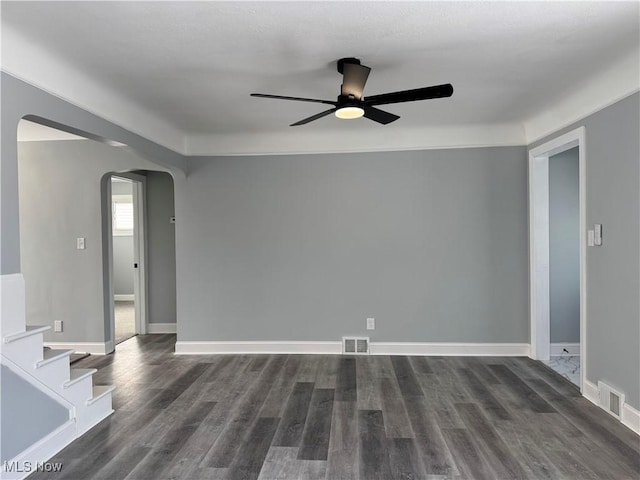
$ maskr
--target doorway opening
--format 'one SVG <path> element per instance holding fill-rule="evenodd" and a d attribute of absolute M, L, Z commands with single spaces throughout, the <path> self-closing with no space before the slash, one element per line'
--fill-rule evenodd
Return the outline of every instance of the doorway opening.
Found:
<path fill-rule="evenodd" d="M 586 191 L 584 126 L 529 151 L 529 224 L 530 246 L 530 292 L 531 358 L 542 361 L 582 389 L 586 375 Z"/>
<path fill-rule="evenodd" d="M 145 312 L 143 294 L 144 290 L 144 279 L 140 272 L 143 266 L 141 260 L 145 255 L 144 234 L 144 210 L 140 204 L 143 197 L 139 194 L 143 187 L 142 180 L 122 177 L 113 175 L 111 179 L 111 225 L 113 276 L 114 341 L 116 345 L 138 334 L 144 333 L 145 322 L 144 318 Z"/>

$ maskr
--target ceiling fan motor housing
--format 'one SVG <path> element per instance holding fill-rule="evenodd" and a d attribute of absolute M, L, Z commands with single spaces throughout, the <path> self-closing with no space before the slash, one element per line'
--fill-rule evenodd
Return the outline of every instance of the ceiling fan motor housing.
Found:
<path fill-rule="evenodd" d="M 353 57 L 345 57 L 347 58 L 342 58 L 337 61 L 337 69 L 340 74 L 344 74 L 344 64 L 346 63 L 360 65 L 361 63 L 362 62 L 358 59 Z"/>

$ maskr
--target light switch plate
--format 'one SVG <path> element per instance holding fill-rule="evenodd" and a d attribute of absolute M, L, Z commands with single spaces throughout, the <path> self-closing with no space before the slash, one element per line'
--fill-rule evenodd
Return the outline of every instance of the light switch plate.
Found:
<path fill-rule="evenodd" d="M 601 246 L 603 242 L 602 237 L 602 224 L 595 224 L 594 227 L 594 242 L 595 246 Z"/>
<path fill-rule="evenodd" d="M 54 323 L 54 332 L 59 333 L 63 331 L 63 321 L 61 320 L 55 320 Z"/>
<path fill-rule="evenodd" d="M 366 324 L 367 330 L 374 330 L 375 328 L 375 318 L 367 318 L 366 320 Z"/>
<path fill-rule="evenodd" d="M 77 249 L 80 250 L 86 249 L 85 248 L 85 237 L 78 237 L 77 240 Z"/>

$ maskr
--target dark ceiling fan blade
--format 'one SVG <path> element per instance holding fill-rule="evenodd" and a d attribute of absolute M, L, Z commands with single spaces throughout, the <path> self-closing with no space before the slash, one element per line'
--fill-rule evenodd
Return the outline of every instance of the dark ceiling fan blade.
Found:
<path fill-rule="evenodd" d="M 288 100 L 308 102 L 319 103 L 331 105 L 336 105 L 336 102 L 334 101 L 297 97 L 284 96 L 267 94 L 251 93 L 250 95 L 254 97 L 267 98 Z"/>
<path fill-rule="evenodd" d="M 361 99 L 364 88 L 371 69 L 368 67 L 354 63 L 343 63 L 343 80 L 341 92 L 343 96 L 353 95 L 357 100 Z"/>
<path fill-rule="evenodd" d="M 364 117 L 382 124 L 385 125 L 390 123 L 400 118 L 399 116 L 390 113 L 373 107 L 368 105 L 364 105 Z"/>
<path fill-rule="evenodd" d="M 449 84 L 440 85 L 427 87 L 403 91 L 394 92 L 366 97 L 363 101 L 368 105 L 380 105 L 398 103 L 431 99 L 449 97 L 453 94 L 453 86 Z"/>
<path fill-rule="evenodd" d="M 332 109 L 327 110 L 312 116 L 299 121 L 290 125 L 291 126 L 297 126 L 306 124 L 321 118 L 335 112 L 336 108 L 332 108 Z"/>

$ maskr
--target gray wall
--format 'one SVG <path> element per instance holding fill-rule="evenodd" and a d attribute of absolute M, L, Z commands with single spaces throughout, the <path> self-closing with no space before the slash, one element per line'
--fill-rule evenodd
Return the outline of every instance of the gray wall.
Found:
<path fill-rule="evenodd" d="M 170 223 L 170 217 L 175 216 L 174 201 L 174 186 L 172 177 L 168 173 L 158 172 L 144 172 L 147 178 L 146 187 L 147 209 L 147 231 L 148 235 L 147 248 L 149 313 L 148 318 L 149 323 L 176 323 L 176 263 L 175 224 Z"/>
<path fill-rule="evenodd" d="M 18 175 L 17 128 L 22 117 L 89 138 L 100 140 L 114 140 L 125 144 L 152 163 L 154 167 L 161 166 L 165 167 L 177 178 L 183 178 L 186 171 L 186 159 L 181 155 L 144 138 L 16 78 L 5 72 L 0 72 L 1 80 L 0 99 L 2 105 L 0 127 L 1 136 L 0 143 L 0 229 L 2 233 L 2 246 L 0 260 L 0 270 L 2 274 L 16 273 L 20 271 L 19 211 Z"/>
<path fill-rule="evenodd" d="M 113 272 L 114 294 L 119 295 L 134 295 L 134 271 L 133 267 L 134 259 L 134 247 L 133 234 L 126 236 L 113 236 Z M 132 183 L 126 182 L 112 181 L 111 185 L 112 191 L 112 195 L 127 195 L 132 196 L 133 192 L 133 188 Z"/>
<path fill-rule="evenodd" d="M 552 343 L 580 343 L 580 258 L 579 252 L 580 240 L 579 213 L 579 159 L 578 148 L 576 147 L 549 158 L 549 189 L 550 291 L 550 338 Z"/>
<path fill-rule="evenodd" d="M 376 341 L 461 342 L 528 342 L 528 315 L 526 157 L 524 146 L 360 154 L 199 158 L 189 159 L 190 174 L 184 188 L 177 188 L 178 212 L 178 340 L 338 340 L 345 334 L 369 334 Z M 376 331 L 365 331 L 365 318 L 376 317 Z"/>
<path fill-rule="evenodd" d="M 63 406 L 34 387 L 4 365 L 1 366 L 1 390 L 2 395 L 1 410 L 1 443 L 0 462 L 10 460 L 27 448 L 62 425 L 69 420 L 69 411 Z"/>
<path fill-rule="evenodd" d="M 64 333 L 45 332 L 47 341 L 74 342 L 100 342 L 110 340 L 110 330 L 106 328 L 105 311 L 110 303 L 110 296 L 103 277 L 103 239 L 101 183 L 108 172 L 128 170 L 132 168 L 150 169 L 156 166 L 126 148 L 108 146 L 94 141 L 79 140 L 75 141 L 20 142 L 19 148 L 21 270 L 25 278 L 26 292 L 27 324 L 52 325 L 54 320 L 64 320 Z M 76 250 L 76 237 L 86 237 L 86 250 Z"/>
<path fill-rule="evenodd" d="M 587 379 L 595 383 L 600 380 L 610 383 L 624 392 L 628 403 L 636 409 L 640 408 L 640 178 L 640 94 L 636 93 L 594 114 L 531 145 L 533 147 L 583 125 L 586 131 L 586 181 L 587 225 L 603 224 L 604 246 L 587 248 Z"/>

